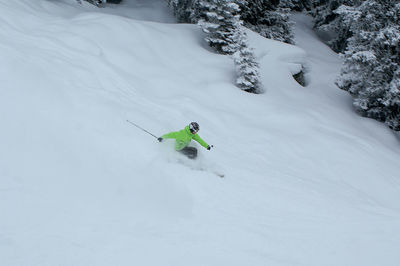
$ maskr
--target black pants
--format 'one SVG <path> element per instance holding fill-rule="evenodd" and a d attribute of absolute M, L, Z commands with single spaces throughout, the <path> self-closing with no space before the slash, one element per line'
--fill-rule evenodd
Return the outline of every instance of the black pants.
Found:
<path fill-rule="evenodd" d="M 183 154 L 189 158 L 190 159 L 195 159 L 197 156 L 197 149 L 194 147 L 186 147 L 181 150 L 178 151 Z"/>

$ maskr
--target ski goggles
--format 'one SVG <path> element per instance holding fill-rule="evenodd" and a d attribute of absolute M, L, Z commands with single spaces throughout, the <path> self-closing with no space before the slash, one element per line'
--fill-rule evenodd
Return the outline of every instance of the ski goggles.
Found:
<path fill-rule="evenodd" d="M 200 129 L 190 126 L 189 128 L 192 134 L 196 134 L 199 130 Z"/>

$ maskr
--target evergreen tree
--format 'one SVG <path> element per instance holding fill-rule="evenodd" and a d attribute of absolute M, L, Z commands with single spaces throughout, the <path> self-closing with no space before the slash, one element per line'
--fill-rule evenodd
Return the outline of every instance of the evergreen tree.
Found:
<path fill-rule="evenodd" d="M 289 8 L 291 10 L 299 12 L 299 11 L 310 10 L 311 8 L 311 0 L 281 0 L 281 6 L 285 8 Z"/>
<path fill-rule="evenodd" d="M 236 83 L 238 87 L 245 91 L 253 93 L 262 93 L 260 78 L 258 70 L 259 66 L 256 60 L 253 52 L 248 46 L 247 36 L 243 28 L 239 13 L 239 6 L 231 0 L 205 0 L 198 2 L 198 7 L 196 8 L 200 13 L 199 25 L 202 27 L 203 31 L 207 33 L 206 41 L 220 53 L 225 54 L 233 55 L 235 65 L 237 74 L 237 79 Z"/>
<path fill-rule="evenodd" d="M 327 42 L 330 47 L 336 52 L 343 52 L 346 48 L 347 44 L 347 40 L 353 35 L 350 29 L 352 20 L 349 16 L 352 10 L 357 7 L 361 4 L 361 0 L 317 0 L 312 3 L 312 8 L 311 13 L 314 18 L 314 28 L 320 32 L 327 36 Z"/>
<path fill-rule="evenodd" d="M 290 8 L 284 8 L 288 6 L 288 2 L 276 0 L 238 0 L 241 10 L 241 18 L 243 21 L 245 26 L 265 37 L 276 40 L 288 43 L 293 43 L 294 36 L 292 30 L 292 25 L 289 21 L 289 16 Z"/>
<path fill-rule="evenodd" d="M 238 50 L 238 44 L 235 38 L 235 34 L 240 24 L 239 6 L 231 0 L 200 0 L 198 3 L 198 10 L 201 10 L 199 24 L 203 30 L 207 35 L 206 40 L 211 47 L 215 48 L 218 53 L 231 55 Z"/>
<path fill-rule="evenodd" d="M 238 49 L 233 56 L 236 68 L 237 76 L 236 85 L 243 90 L 253 93 L 262 93 L 262 86 L 260 81 L 259 70 L 259 66 L 255 58 L 253 51 L 248 46 L 247 36 L 243 28 L 240 28 L 237 32 L 237 38 L 239 46 Z"/>
<path fill-rule="evenodd" d="M 352 9 L 346 18 L 352 18 L 350 29 L 353 35 L 348 41 L 348 47 L 344 55 L 344 66 L 337 84 L 340 88 L 349 92 L 354 98 L 354 105 L 357 111 L 363 115 L 387 123 L 392 129 L 400 131 L 400 3 L 395 0 L 366 0 L 359 7 Z"/>
<path fill-rule="evenodd" d="M 194 22 L 192 20 L 194 12 L 194 7 L 197 1 L 195 0 L 167 0 L 168 4 L 173 11 L 175 16 L 176 17 L 178 22 L 183 23 L 190 23 Z"/>
<path fill-rule="evenodd" d="M 98 7 L 105 7 L 106 3 L 106 0 L 83 0 L 97 6 Z M 76 1 L 80 4 L 82 4 L 82 0 L 78 0 Z"/>
<path fill-rule="evenodd" d="M 197 23 L 206 34 L 206 42 L 219 53 L 233 56 L 238 76 L 236 85 L 243 90 L 254 93 L 262 93 L 261 84 L 258 72 L 259 67 L 256 61 L 252 50 L 248 48 L 247 36 L 243 29 L 242 22 L 240 19 L 240 8 L 236 1 L 240 2 L 245 0 L 168 0 L 178 20 L 188 22 Z"/>
<path fill-rule="evenodd" d="M 311 7 L 311 12 L 310 12 L 314 19 L 314 23 L 316 28 L 320 27 L 320 26 L 328 24 L 333 21 L 336 17 L 336 15 L 332 11 L 339 7 L 338 0 L 312 0 Z"/>

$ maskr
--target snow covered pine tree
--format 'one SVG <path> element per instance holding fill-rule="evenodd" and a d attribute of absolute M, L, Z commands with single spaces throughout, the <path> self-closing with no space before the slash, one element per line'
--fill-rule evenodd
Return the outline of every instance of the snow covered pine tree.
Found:
<path fill-rule="evenodd" d="M 306 10 L 308 10 L 308 12 L 311 8 L 311 0 L 287 0 L 285 1 L 281 1 L 281 3 L 282 7 L 289 8 L 289 9 L 294 11 L 299 12 Z"/>
<path fill-rule="evenodd" d="M 240 9 L 238 4 L 231 0 L 198 0 L 199 19 L 198 23 L 207 35 L 206 40 L 211 47 L 215 48 L 218 53 L 232 55 L 236 66 L 237 76 L 237 86 L 245 91 L 253 93 L 262 93 L 261 84 L 258 70 L 259 66 L 252 51 L 248 46 L 248 40 L 240 19 Z"/>
<path fill-rule="evenodd" d="M 398 0 L 386 0 L 384 1 L 366 0 L 358 7 L 351 9 L 348 18 L 352 19 L 351 27 L 350 29 L 353 35 L 348 41 L 348 47 L 344 55 L 344 65 L 337 83 L 340 88 L 349 92 L 354 98 L 354 105 L 357 111 L 363 115 L 384 122 L 391 128 L 400 132 L 400 4 Z M 342 14 L 346 11 L 342 9 Z"/>
<path fill-rule="evenodd" d="M 106 0 L 83 0 L 97 6 L 98 7 L 104 7 L 106 3 Z M 82 0 L 77 0 L 78 3 L 81 3 Z"/>
<path fill-rule="evenodd" d="M 350 28 L 353 19 L 349 17 L 350 11 L 361 4 L 361 0 L 318 0 L 313 2 L 313 6 L 311 13 L 314 18 L 314 27 L 331 48 L 336 52 L 344 52 L 347 46 L 347 41 L 352 35 Z M 347 12 L 341 12 L 345 10 Z"/>
<path fill-rule="evenodd" d="M 239 26 L 239 27 L 236 33 L 237 37 L 236 40 L 239 46 L 237 51 L 233 55 L 234 62 L 236 67 L 237 76 L 236 85 L 243 90 L 253 93 L 262 93 L 262 86 L 260 82 L 259 70 L 259 66 L 254 56 L 252 49 L 248 47 L 247 42 L 247 35 L 243 27 Z"/>
<path fill-rule="evenodd" d="M 210 46 L 214 48 L 218 53 L 231 55 L 238 50 L 238 44 L 235 39 L 235 31 L 237 31 L 240 19 L 239 10 L 239 6 L 231 0 L 198 0 L 199 10 L 203 11 L 200 14 L 200 18 L 198 22 L 202 29 L 207 35 L 206 40 Z"/>
<path fill-rule="evenodd" d="M 197 23 L 206 34 L 205 39 L 209 46 L 215 49 L 219 54 L 232 55 L 235 63 L 237 75 L 237 80 L 236 85 L 243 90 L 252 93 L 262 93 L 260 78 L 258 72 L 259 66 L 252 51 L 248 46 L 247 36 L 242 25 L 243 24 L 240 18 L 240 8 L 236 1 L 240 2 L 244 0 L 168 0 L 168 4 L 172 9 L 179 22 Z"/>
<path fill-rule="evenodd" d="M 294 37 L 292 29 L 292 23 L 289 22 L 289 15 L 290 9 L 285 7 L 290 4 L 286 1 L 272 0 L 237 0 L 241 9 L 240 16 L 244 23 L 244 26 L 258 33 L 264 37 L 275 40 L 293 44 L 294 42 Z"/>
<path fill-rule="evenodd" d="M 195 10 L 196 0 L 167 0 L 167 2 L 169 6 L 172 10 L 173 11 L 176 18 L 179 23 L 195 23 L 197 22 L 195 16 Z"/>

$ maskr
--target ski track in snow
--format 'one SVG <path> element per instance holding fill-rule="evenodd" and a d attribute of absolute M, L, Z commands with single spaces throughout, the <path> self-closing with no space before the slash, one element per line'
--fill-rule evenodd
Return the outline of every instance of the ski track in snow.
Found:
<path fill-rule="evenodd" d="M 173 17 L 163 1 L 126 0 L 123 4 L 99 9 L 85 2 L 79 5 L 73 0 L 48 1 L 0 0 L 0 81 L 0 214 L 0 264 L 9 266 L 26 265 L 209 265 L 234 265 L 397 266 L 400 259 L 400 218 L 399 141 L 383 124 L 356 115 L 351 108 L 351 97 L 333 84 L 340 67 L 340 59 L 317 38 L 310 28 L 310 19 L 303 15 L 295 14 L 297 47 L 266 39 L 250 31 L 249 38 L 259 60 L 266 93 L 262 95 L 247 94 L 234 87 L 234 70 L 232 60 L 212 52 L 204 43 L 201 31 L 196 25 L 174 24 Z M 198 145 L 200 159 L 196 162 L 184 160 L 174 153 L 172 141 L 159 143 L 151 136 L 126 123 L 126 118 L 134 121 L 156 135 L 180 129 L 193 120 L 200 123 L 200 136 L 215 147 L 210 152 Z M 291 75 L 306 66 L 308 86 L 303 88 L 295 82 Z M 214 172 L 223 172 L 226 178 L 219 178 Z"/>

